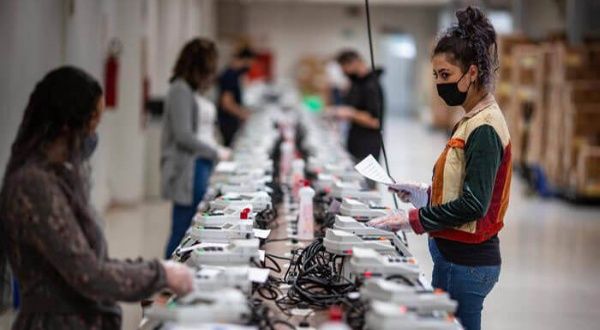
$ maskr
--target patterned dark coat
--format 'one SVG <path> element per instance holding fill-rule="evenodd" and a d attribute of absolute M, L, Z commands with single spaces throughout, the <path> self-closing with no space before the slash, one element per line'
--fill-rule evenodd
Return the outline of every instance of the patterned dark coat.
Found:
<path fill-rule="evenodd" d="M 0 233 L 12 269 L 20 284 L 22 299 L 22 307 L 13 329 L 119 329 L 121 325 L 121 313 L 116 301 L 137 301 L 147 298 L 166 285 L 164 270 L 158 261 L 125 261 L 113 260 L 108 257 L 105 238 L 87 203 L 77 203 L 72 195 L 74 191 L 82 191 L 73 188 L 69 178 L 73 176 L 67 164 L 53 164 L 39 159 L 30 161 L 7 177 L 0 198 L 0 219 L 3 229 Z"/>

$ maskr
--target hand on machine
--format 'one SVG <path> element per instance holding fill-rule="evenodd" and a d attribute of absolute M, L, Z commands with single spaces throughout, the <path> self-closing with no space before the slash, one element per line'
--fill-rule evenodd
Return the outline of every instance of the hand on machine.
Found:
<path fill-rule="evenodd" d="M 185 295 L 193 291 L 194 285 L 193 278 L 193 274 L 190 268 L 180 263 L 173 261 L 162 261 L 162 267 L 164 268 L 166 277 L 167 287 L 174 293 L 179 296 Z"/>
<path fill-rule="evenodd" d="M 388 186 L 388 190 L 397 194 L 401 201 L 405 203 L 411 203 L 415 208 L 419 208 L 427 206 L 429 201 L 429 186 L 424 183 L 410 183 L 395 183 Z"/>
<path fill-rule="evenodd" d="M 412 231 L 412 228 L 409 222 L 408 213 L 404 210 L 390 210 L 387 215 L 370 220 L 367 225 L 377 228 L 390 231 Z"/>
<path fill-rule="evenodd" d="M 218 157 L 219 161 L 228 161 L 231 159 L 232 155 L 232 151 L 230 148 L 224 147 L 218 147 L 217 150 Z"/>

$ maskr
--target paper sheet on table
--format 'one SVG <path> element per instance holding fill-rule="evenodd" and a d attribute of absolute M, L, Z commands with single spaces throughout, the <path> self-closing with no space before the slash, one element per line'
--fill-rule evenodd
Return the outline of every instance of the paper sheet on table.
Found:
<path fill-rule="evenodd" d="M 217 276 L 223 272 L 223 270 L 216 267 L 214 268 L 204 268 L 198 271 L 197 273 L 207 277 Z"/>
<path fill-rule="evenodd" d="M 220 173 L 227 172 L 232 172 L 236 170 L 237 168 L 237 164 L 236 162 L 232 162 L 222 161 L 223 162 L 219 162 L 216 167 L 215 172 L 222 172 Z"/>
<path fill-rule="evenodd" d="M 265 239 L 270 235 L 271 231 L 270 229 L 261 229 L 253 228 L 253 232 L 255 237 L 261 239 Z"/>
<path fill-rule="evenodd" d="M 390 185 L 394 183 L 394 180 L 391 178 L 389 176 L 372 155 L 369 155 L 354 167 L 360 174 L 369 179 L 386 185 Z"/>
<path fill-rule="evenodd" d="M 251 267 L 249 270 L 249 279 L 251 282 L 258 283 L 264 283 L 267 281 L 270 271 L 269 269 Z"/>

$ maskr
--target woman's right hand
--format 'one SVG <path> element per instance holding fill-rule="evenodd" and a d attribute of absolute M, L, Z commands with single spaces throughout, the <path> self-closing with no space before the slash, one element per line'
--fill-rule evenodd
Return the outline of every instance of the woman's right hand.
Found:
<path fill-rule="evenodd" d="M 232 154 L 232 150 L 229 148 L 223 147 L 219 147 L 217 151 L 219 161 L 227 161 L 231 159 Z"/>
<path fill-rule="evenodd" d="M 415 208 L 419 208 L 427 206 L 429 201 L 429 185 L 422 183 L 397 183 L 389 186 L 388 189 L 398 195 L 402 202 L 411 203 Z"/>
<path fill-rule="evenodd" d="M 162 261 L 162 265 L 165 271 L 166 275 L 167 287 L 177 295 L 182 296 L 187 294 L 193 291 L 194 285 L 193 278 L 193 274 L 191 269 L 183 264 L 173 261 L 168 260 L 166 261 Z"/>
<path fill-rule="evenodd" d="M 412 232 L 413 230 L 409 220 L 407 212 L 403 210 L 390 210 L 386 216 L 380 217 L 371 220 L 366 224 L 369 226 L 380 229 L 395 232 L 401 230 L 407 232 Z"/>

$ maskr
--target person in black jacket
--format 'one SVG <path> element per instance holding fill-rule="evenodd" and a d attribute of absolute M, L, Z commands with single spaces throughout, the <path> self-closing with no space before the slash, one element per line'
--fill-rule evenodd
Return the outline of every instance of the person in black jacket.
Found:
<path fill-rule="evenodd" d="M 218 101 L 218 118 L 219 128 L 223 138 L 223 142 L 225 146 L 230 147 L 234 139 L 235 135 L 240 128 L 242 124 L 250 115 L 250 111 L 243 106 L 243 90 L 241 80 L 243 76 L 247 73 L 251 66 L 255 57 L 255 53 L 250 48 L 244 48 L 237 52 L 227 67 L 221 74 L 218 79 L 218 90 L 219 94 Z"/>
<path fill-rule="evenodd" d="M 345 105 L 337 107 L 334 114 L 337 118 L 349 120 L 351 124 L 348 134 L 347 141 L 347 148 L 349 152 L 354 158 L 357 163 L 369 155 L 373 155 L 377 159 L 379 158 L 382 141 L 381 142 L 380 128 L 383 124 L 383 116 L 384 112 L 383 101 L 383 90 L 378 78 L 382 75 L 382 70 L 372 71 L 357 52 L 353 50 L 347 50 L 342 52 L 338 55 L 337 60 L 346 76 L 351 80 L 351 86 L 344 100 Z"/>

